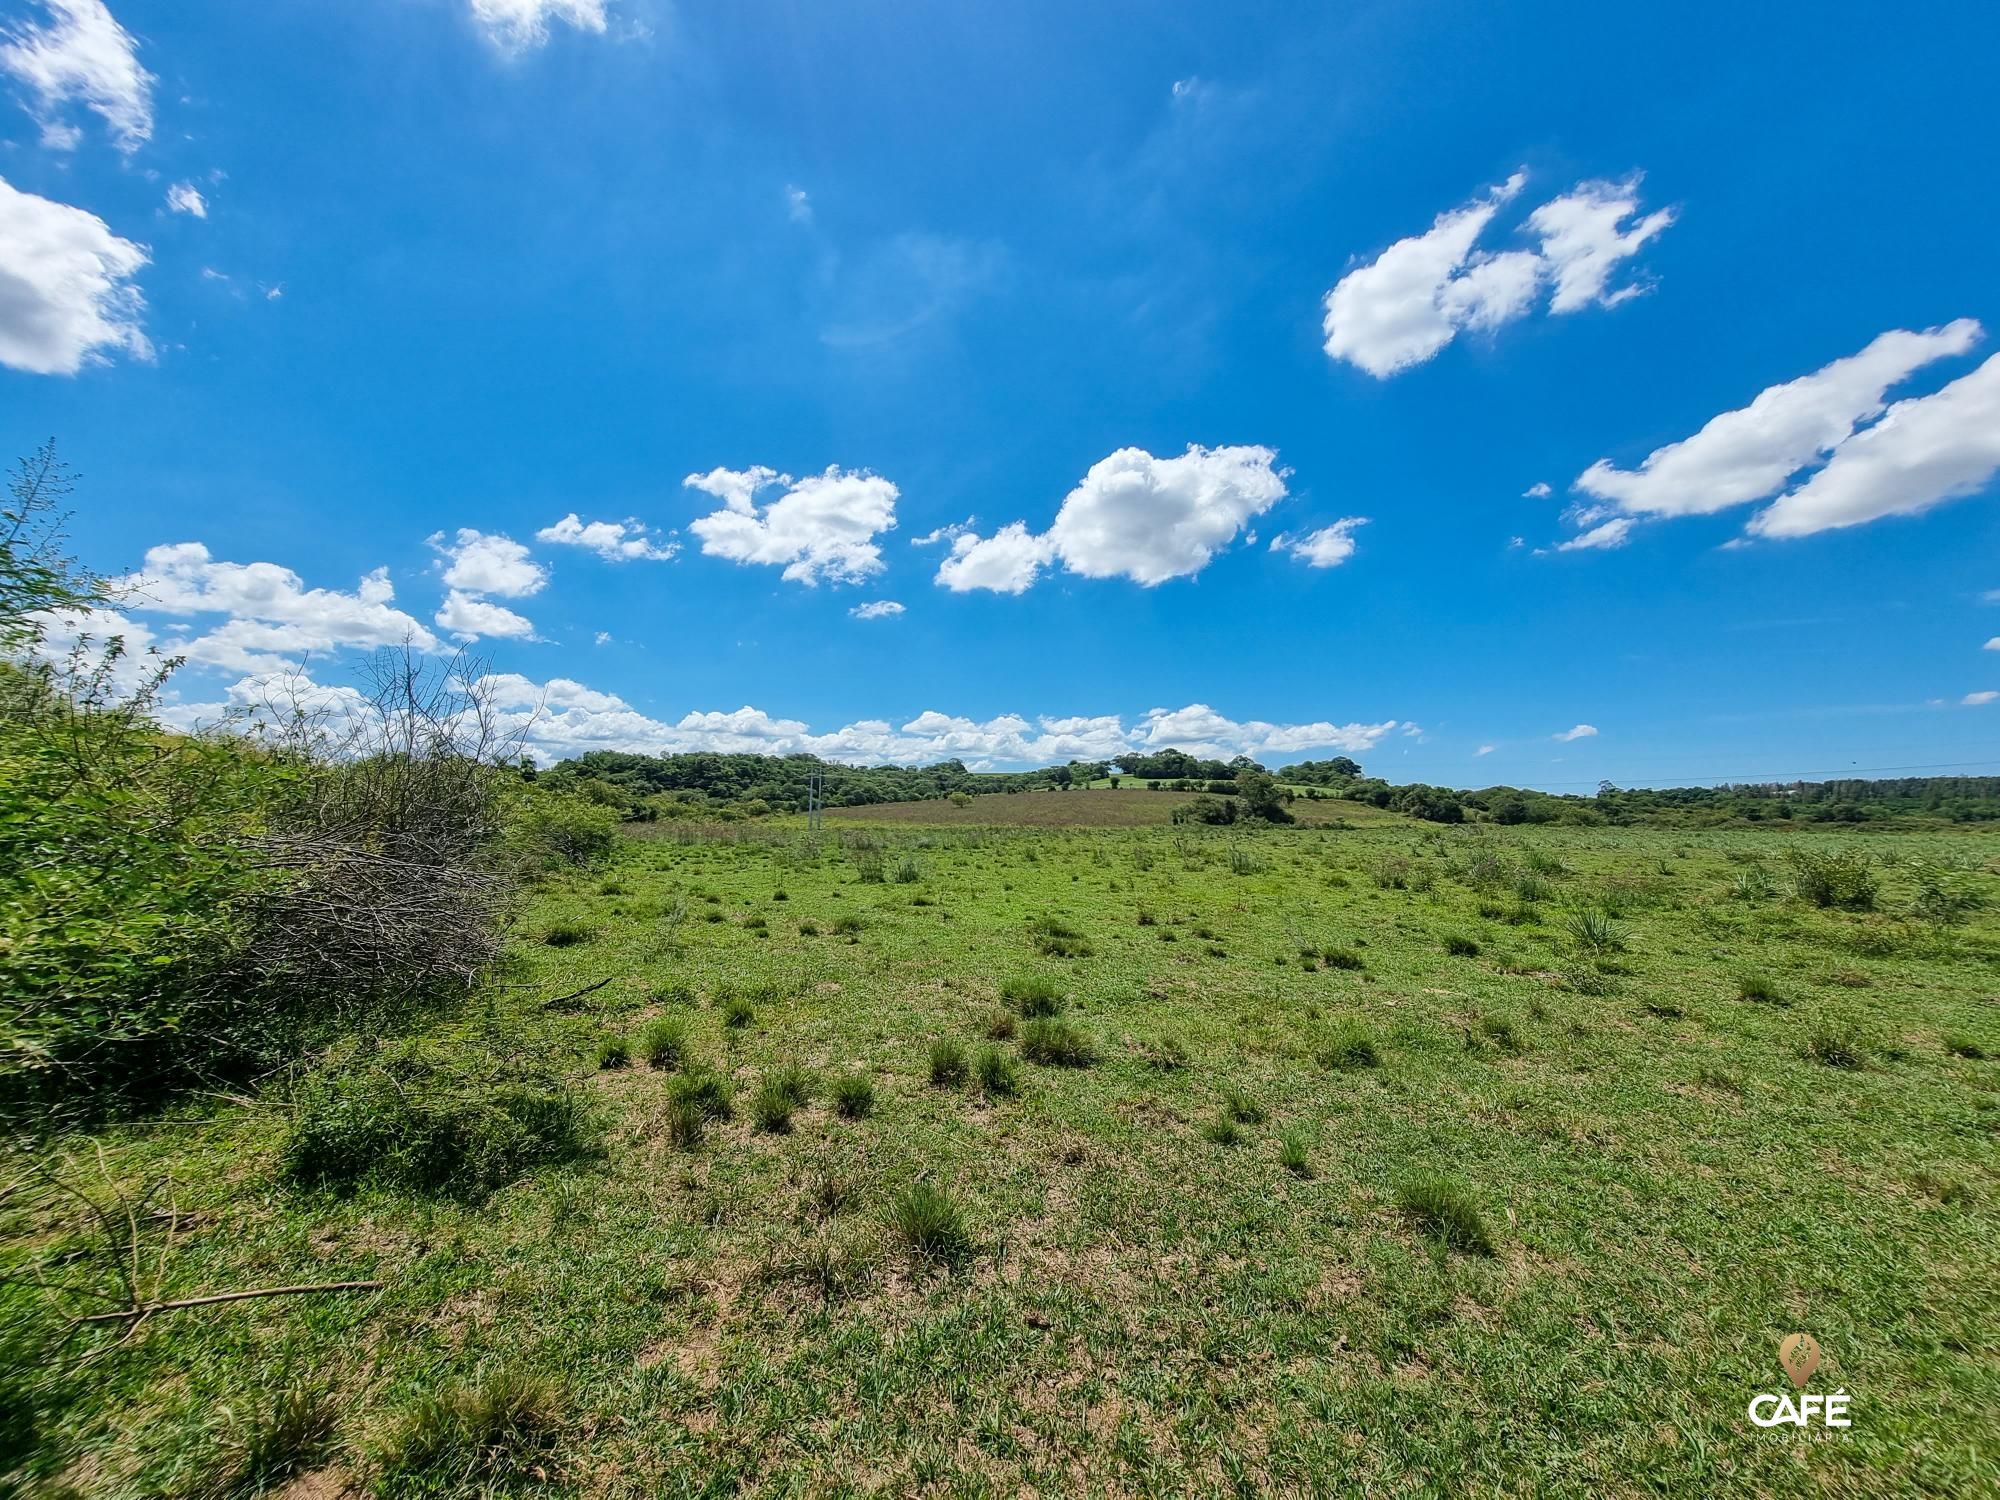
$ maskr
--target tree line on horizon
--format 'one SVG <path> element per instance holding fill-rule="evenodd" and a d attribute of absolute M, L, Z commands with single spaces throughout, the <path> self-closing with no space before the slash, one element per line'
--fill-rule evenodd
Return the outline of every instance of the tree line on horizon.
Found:
<path fill-rule="evenodd" d="M 1037 791 L 1068 791 L 1108 780 L 1111 786 L 1235 796 L 1248 776 L 1262 802 L 1262 777 L 1274 780 L 1287 796 L 1362 802 L 1439 823 L 1615 825 L 1643 823 L 1697 826 L 1794 822 L 1852 824 L 1915 819 L 1962 823 L 2000 820 L 2000 776 L 1972 776 L 1751 783 L 1669 788 L 1620 788 L 1606 781 L 1592 794 L 1567 794 L 1503 785 L 1474 789 L 1390 783 L 1345 755 L 1270 768 L 1244 755 L 1226 761 L 1169 749 L 1013 772 L 976 772 L 954 757 L 925 766 L 855 766 L 808 754 L 587 752 L 542 770 L 524 762 L 521 774 L 604 805 L 626 821 L 708 817 L 730 819 L 807 810 L 813 778 L 819 778 L 822 806 L 835 807 Z"/>

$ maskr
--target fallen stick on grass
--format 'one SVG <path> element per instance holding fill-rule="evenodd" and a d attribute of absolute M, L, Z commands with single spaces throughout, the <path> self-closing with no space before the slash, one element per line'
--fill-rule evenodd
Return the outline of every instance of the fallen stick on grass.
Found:
<path fill-rule="evenodd" d="M 279 1296 L 314 1294 L 381 1289 L 385 1284 L 377 1279 L 333 1283 L 285 1286 L 228 1292 L 198 1297 L 153 1303 L 110 1312 L 79 1317 L 72 1321 L 78 1324 L 103 1323 L 145 1318 L 160 1312 L 238 1301 Z"/>
<path fill-rule="evenodd" d="M 608 976 L 579 990 L 542 1002 L 542 1009 L 552 1009 L 583 997 L 609 984 L 613 976 Z"/>

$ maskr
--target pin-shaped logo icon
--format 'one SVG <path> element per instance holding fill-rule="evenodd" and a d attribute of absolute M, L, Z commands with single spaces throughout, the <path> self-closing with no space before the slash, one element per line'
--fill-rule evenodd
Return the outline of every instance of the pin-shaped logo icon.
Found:
<path fill-rule="evenodd" d="M 1811 1336 L 1802 1332 L 1794 1332 L 1782 1339 L 1779 1346 L 1779 1359 L 1782 1368 L 1795 1387 L 1803 1388 L 1818 1367 L 1822 1356 L 1821 1346 Z"/>

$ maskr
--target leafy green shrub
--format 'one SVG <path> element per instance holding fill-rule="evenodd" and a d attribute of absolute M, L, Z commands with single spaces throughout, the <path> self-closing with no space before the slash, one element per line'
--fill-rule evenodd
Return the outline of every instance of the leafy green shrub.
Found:
<path fill-rule="evenodd" d="M 635 1038 L 635 1050 L 640 1058 L 654 1069 L 669 1070 L 679 1067 L 686 1058 L 688 1050 L 686 1025 L 679 1017 L 658 1016 L 642 1026 Z"/>
<path fill-rule="evenodd" d="M 1020 1031 L 1020 1053 L 1030 1061 L 1047 1065 L 1081 1067 L 1090 1065 L 1096 1058 L 1096 1048 L 1088 1035 L 1068 1021 L 1059 1017 L 1040 1017 L 1026 1022 Z"/>
<path fill-rule="evenodd" d="M 1402 1213 L 1423 1233 L 1437 1239 L 1451 1249 L 1490 1257 L 1495 1251 L 1483 1219 L 1473 1199 L 1462 1185 L 1441 1176 L 1427 1174 L 1406 1179 L 1396 1187 L 1396 1200 Z"/>
<path fill-rule="evenodd" d="M 1380 1058 L 1372 1031 L 1359 1020 L 1348 1020 L 1331 1027 L 1320 1039 L 1314 1053 L 1315 1059 L 1321 1066 L 1340 1071 L 1351 1071 L 1379 1066 Z"/>
<path fill-rule="evenodd" d="M 519 1082 L 484 1079 L 449 1069 L 412 1048 L 372 1062 L 323 1072 L 307 1080 L 295 1099 L 294 1120 L 282 1146 L 281 1171 L 287 1179 L 304 1186 L 348 1191 L 372 1183 L 476 1201 L 539 1165 L 577 1158 L 593 1148 L 596 1132 L 581 1097 L 560 1081 Z"/>
<path fill-rule="evenodd" d="M 1236 822 L 1240 812 L 1239 803 L 1232 797 L 1199 795 L 1172 809 L 1171 821 L 1176 825 L 1195 824 L 1226 826 Z"/>
<path fill-rule="evenodd" d="M 927 1180 L 918 1180 L 893 1198 L 889 1210 L 890 1224 L 918 1257 L 955 1265 L 969 1256 L 973 1243 L 960 1210 L 946 1190 Z"/>
<path fill-rule="evenodd" d="M 382 1488 L 391 1495 L 431 1493 L 431 1484 L 446 1484 L 455 1492 L 487 1493 L 533 1479 L 556 1444 L 560 1430 L 560 1405 L 555 1387 L 548 1380 L 505 1365 L 485 1372 L 470 1384 L 423 1396 L 403 1415 L 376 1457 Z"/>
<path fill-rule="evenodd" d="M 949 1038 L 940 1038 L 931 1045 L 928 1061 L 929 1078 L 932 1085 L 940 1087 L 951 1087 L 963 1082 L 968 1075 L 968 1065 L 964 1048 L 957 1040 Z"/>
<path fill-rule="evenodd" d="M 1869 857 L 1865 853 L 1839 850 L 1815 850 L 1795 847 L 1787 851 L 1786 858 L 1791 868 L 1793 889 L 1798 898 L 1820 908 L 1859 911 L 1874 910 L 1878 892 Z"/>
<path fill-rule="evenodd" d="M 872 1078 L 865 1072 L 855 1071 L 842 1074 L 834 1080 L 830 1092 L 835 1109 L 843 1118 L 854 1119 L 864 1118 L 874 1111 L 876 1100 L 876 1090 Z"/>
<path fill-rule="evenodd" d="M 998 1048 L 990 1045 L 979 1050 L 974 1063 L 974 1072 L 983 1093 L 996 1097 L 1010 1097 L 1018 1092 L 1019 1084 L 1018 1068 L 1012 1058 Z"/>
<path fill-rule="evenodd" d="M 509 846 L 526 865 L 544 869 L 585 868 L 606 860 L 615 848 L 619 819 L 615 810 L 579 796 L 537 786 L 523 785 L 510 815 L 507 837 Z"/>
<path fill-rule="evenodd" d="M 1022 1017 L 1031 1019 L 1059 1014 L 1066 1007 L 1066 998 L 1054 981 L 1042 975 L 1016 975 L 1003 981 L 1000 992 L 1003 1001 Z"/>

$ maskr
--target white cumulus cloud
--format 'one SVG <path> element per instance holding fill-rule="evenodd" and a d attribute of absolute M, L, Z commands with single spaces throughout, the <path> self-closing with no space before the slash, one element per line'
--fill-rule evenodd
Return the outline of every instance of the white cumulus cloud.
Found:
<path fill-rule="evenodd" d="M 679 550 L 678 542 L 654 540 L 648 528 L 635 520 L 582 522 L 578 514 L 572 512 L 557 522 L 536 532 L 537 540 L 550 544 L 579 546 L 594 552 L 607 561 L 670 560 Z"/>
<path fill-rule="evenodd" d="M 533 560 L 527 547 L 502 534 L 487 534 L 472 528 L 460 528 L 449 542 L 442 531 L 431 536 L 427 543 L 439 553 L 444 581 L 449 588 L 469 594 L 516 598 L 530 597 L 547 585 L 547 569 Z"/>
<path fill-rule="evenodd" d="M 903 614 L 906 606 L 897 601 L 884 599 L 868 602 L 850 609 L 849 614 L 857 619 L 870 620 L 892 617 Z"/>
<path fill-rule="evenodd" d="M 1520 171 L 1470 202 L 1439 215 L 1427 232 L 1397 241 L 1373 261 L 1347 273 L 1323 298 L 1324 351 L 1382 380 L 1430 359 L 1463 331 L 1491 330 L 1529 314 L 1545 286 L 1552 288 L 1548 311 L 1562 314 L 1590 306 L 1613 306 L 1641 293 L 1638 283 L 1608 289 L 1613 271 L 1673 221 L 1673 210 L 1660 210 L 1626 226 L 1638 211 L 1637 176 L 1620 182 L 1588 181 L 1533 210 L 1522 228 L 1540 238 L 1539 250 L 1481 251 L 1479 242 L 1497 215 L 1519 195 L 1527 178 Z"/>
<path fill-rule="evenodd" d="M 1967 352 L 1982 334 L 1978 322 L 1962 319 L 1922 332 L 1895 330 L 1882 334 L 1861 351 L 1790 382 L 1765 389 L 1748 406 L 1715 416 L 1690 438 L 1654 450 L 1636 470 L 1622 470 L 1600 459 L 1576 480 L 1576 488 L 1633 514 L 1668 516 L 1707 514 L 1778 493 L 1790 476 L 1847 442 L 1860 424 L 1882 414 L 1888 390 L 1930 362 Z"/>
<path fill-rule="evenodd" d="M 22 24 L 0 32 L 0 70 L 15 77 L 31 94 L 31 109 L 43 127 L 43 143 L 55 149 L 74 148 L 81 133 L 62 116 L 66 105 L 79 104 L 102 117 L 120 151 L 133 152 L 149 138 L 153 128 L 151 91 L 154 79 L 137 60 L 136 45 L 101 0 L 40 0 L 47 21 Z"/>
<path fill-rule="evenodd" d="M 1120 714 L 1039 717 L 1005 713 L 983 720 L 929 709 L 903 721 L 863 719 L 820 733 L 804 721 L 780 717 L 748 705 L 733 711 L 691 711 L 670 722 L 643 713 L 622 698 L 561 678 L 539 684 L 517 673 L 484 678 L 483 686 L 504 720 L 544 760 L 602 749 L 649 753 L 701 751 L 767 754 L 811 753 L 846 763 L 911 765 L 957 757 L 976 769 L 1114 757 L 1123 752 L 1179 747 L 1200 756 L 1279 755 L 1322 748 L 1364 753 L 1401 726 L 1395 719 L 1375 724 L 1238 722 L 1201 703 L 1177 710 L 1153 709 L 1129 724 Z"/>
<path fill-rule="evenodd" d="M 1315 568 L 1328 568 L 1337 566 L 1352 557 L 1356 549 L 1353 533 L 1354 529 L 1366 523 L 1367 517 L 1348 517 L 1322 528 L 1303 534 L 1282 533 L 1271 541 L 1271 550 L 1285 552 Z"/>
<path fill-rule="evenodd" d="M 207 217 L 208 210 L 206 200 L 195 186 L 187 181 L 172 184 L 166 195 L 167 208 L 172 212 L 202 219 Z"/>
<path fill-rule="evenodd" d="M 435 622 L 459 640 L 470 642 L 485 637 L 531 639 L 535 636 L 532 622 L 518 613 L 484 598 L 452 588 L 435 616 Z"/>
<path fill-rule="evenodd" d="M 561 22 L 582 31 L 603 35 L 608 27 L 607 0 L 470 0 L 471 15 L 501 49 L 514 52 L 540 47 L 548 41 L 551 22 Z"/>
<path fill-rule="evenodd" d="M 1756 535 L 1786 539 L 1861 524 L 1887 516 L 1914 514 L 1985 488 L 2000 469 L 2000 356 L 1993 356 L 1971 372 L 1930 395 L 1894 402 L 1878 422 L 1839 445 L 1823 468 L 1751 519 L 1748 530 Z"/>
<path fill-rule="evenodd" d="M 116 236 L 102 220 L 84 210 L 21 191 L 0 178 L 0 363 L 28 373 L 74 375 L 85 363 L 102 362 L 110 350 L 141 359 L 151 359 L 154 350 L 141 327 L 145 301 L 132 279 L 149 260 L 146 248 Z"/>
<path fill-rule="evenodd" d="M 307 587 L 297 573 L 278 564 L 218 562 L 203 543 L 187 542 L 149 548 L 140 571 L 112 581 L 127 612 L 190 616 L 220 614 L 229 618 L 208 634 L 165 641 L 163 649 L 202 664 L 244 671 L 274 670 L 309 652 L 347 647 L 368 648 L 408 644 L 423 650 L 436 649 L 438 639 L 417 620 L 393 605 L 394 589 L 385 568 L 367 574 L 353 592 Z"/>
<path fill-rule="evenodd" d="M 1599 731 L 1596 727 L 1586 723 L 1579 723 L 1568 730 L 1556 733 L 1553 738 L 1561 742 L 1572 742 L 1597 735 Z"/>
<path fill-rule="evenodd" d="M 1161 459 L 1139 448 L 1120 449 L 1094 465 L 1063 502 L 1048 532 L 1036 536 L 1018 521 L 983 539 L 969 532 L 958 536 L 935 581 L 957 593 L 977 589 L 1017 593 L 1032 585 L 1041 568 L 1059 560 L 1066 570 L 1090 578 L 1126 577 L 1147 587 L 1198 573 L 1255 518 L 1287 496 L 1286 473 L 1275 466 L 1276 452 L 1262 446 L 1230 446 L 1207 449 L 1192 444 L 1182 456 Z"/>
<path fill-rule="evenodd" d="M 2000 691 L 1985 690 L 1967 693 L 1961 701 L 1963 706 L 1984 706 L 2000 700 Z"/>
<path fill-rule="evenodd" d="M 701 541 L 703 553 L 746 564 L 783 565 L 784 579 L 812 585 L 822 581 L 858 583 L 883 569 L 877 535 L 894 528 L 898 486 L 865 470 L 844 470 L 837 466 L 799 480 L 761 466 L 739 471 L 720 468 L 685 478 L 684 485 L 723 500 L 724 508 L 692 521 L 689 528 Z M 785 492 L 759 509 L 755 497 L 765 489 L 780 487 Z"/>
<path fill-rule="evenodd" d="M 1528 228 L 1541 236 L 1541 256 L 1553 286 L 1549 311 L 1559 315 L 1595 305 L 1609 308 L 1640 294 L 1644 288 L 1634 283 L 1609 291 L 1607 284 L 1618 263 L 1635 255 L 1646 243 L 1674 221 L 1673 209 L 1660 209 L 1625 228 L 1619 227 L 1638 213 L 1638 177 L 1619 182 L 1589 181 L 1536 209 L 1528 218 Z"/>

